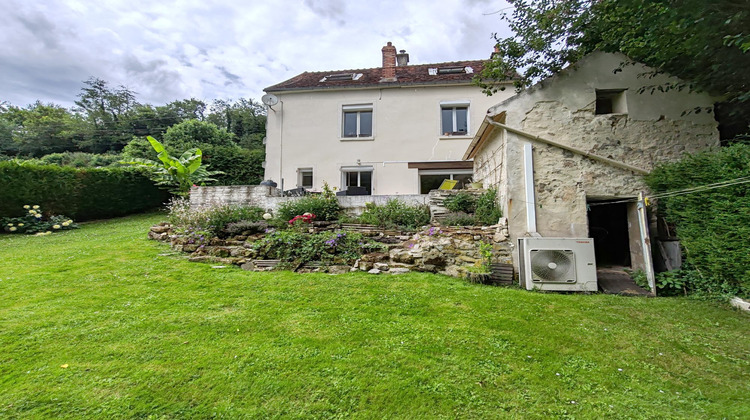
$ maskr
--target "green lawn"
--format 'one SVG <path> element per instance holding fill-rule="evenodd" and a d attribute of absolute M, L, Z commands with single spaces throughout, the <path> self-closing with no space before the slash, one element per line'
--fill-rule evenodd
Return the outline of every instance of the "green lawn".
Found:
<path fill-rule="evenodd" d="M 0 236 L 0 418 L 247 418 L 566 418 L 750 418 L 750 316 L 718 303 L 676 298 L 627 298 L 615 296 L 546 294 L 468 284 L 458 279 L 428 274 L 394 276 L 258 273 L 188 262 L 165 245 L 144 239 L 147 227 L 163 218 L 154 214 L 82 225 L 81 229 L 42 237 Z"/>

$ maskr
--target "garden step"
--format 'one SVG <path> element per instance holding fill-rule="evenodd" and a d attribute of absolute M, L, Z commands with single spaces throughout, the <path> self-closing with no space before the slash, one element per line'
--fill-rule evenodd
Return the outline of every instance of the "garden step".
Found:
<path fill-rule="evenodd" d="M 255 267 L 258 268 L 272 268 L 279 264 L 281 260 L 253 260 L 252 262 Z"/>
<path fill-rule="evenodd" d="M 494 284 L 512 284 L 514 280 L 514 270 L 512 264 L 502 263 L 492 263 L 491 268 L 490 281 Z"/>

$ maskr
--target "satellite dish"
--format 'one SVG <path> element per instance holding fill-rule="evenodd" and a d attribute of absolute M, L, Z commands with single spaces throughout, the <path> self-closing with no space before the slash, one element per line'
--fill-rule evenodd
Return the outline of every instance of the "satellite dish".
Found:
<path fill-rule="evenodd" d="M 266 94 L 262 96 L 261 101 L 266 105 L 271 106 L 276 105 L 279 101 L 278 97 L 272 94 Z"/>

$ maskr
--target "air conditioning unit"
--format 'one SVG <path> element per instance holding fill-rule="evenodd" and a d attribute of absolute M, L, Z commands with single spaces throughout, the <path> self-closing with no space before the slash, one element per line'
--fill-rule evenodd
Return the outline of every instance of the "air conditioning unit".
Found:
<path fill-rule="evenodd" d="M 536 289 L 554 291 L 575 291 L 594 292 L 598 290 L 593 238 L 551 238 L 527 237 L 518 239 L 520 285 L 529 290 Z"/>

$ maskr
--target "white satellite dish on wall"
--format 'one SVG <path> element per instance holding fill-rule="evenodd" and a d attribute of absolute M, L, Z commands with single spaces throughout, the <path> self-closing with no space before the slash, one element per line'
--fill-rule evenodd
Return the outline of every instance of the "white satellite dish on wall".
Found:
<path fill-rule="evenodd" d="M 268 107 L 275 105 L 279 102 L 279 100 L 277 96 L 272 94 L 266 94 L 262 96 L 261 100 L 264 104 L 270 106 Z"/>

